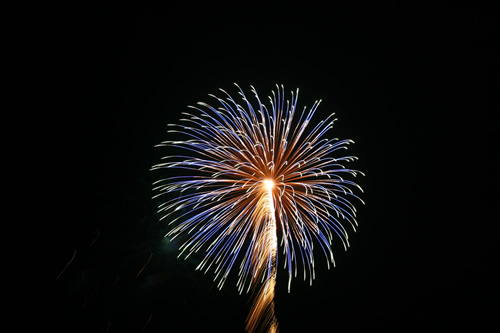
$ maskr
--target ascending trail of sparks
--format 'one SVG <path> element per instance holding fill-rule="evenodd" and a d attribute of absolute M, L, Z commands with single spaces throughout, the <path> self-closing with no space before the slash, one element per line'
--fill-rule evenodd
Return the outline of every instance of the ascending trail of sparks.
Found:
<path fill-rule="evenodd" d="M 334 122 L 333 114 L 310 130 L 306 130 L 320 102 L 316 101 L 309 111 L 304 108 L 298 120 L 294 117 L 297 111 L 298 90 L 285 102 L 283 85 L 270 98 L 271 108 L 264 106 L 252 86 L 256 104 L 252 105 L 239 87 L 239 94 L 244 102 L 240 106 L 227 92 L 224 99 L 212 95 L 220 105 L 218 109 L 200 101 L 196 114 L 185 113 L 187 125 L 170 125 L 178 128 L 168 132 L 178 132 L 188 137 L 183 141 L 166 141 L 157 146 L 178 147 L 191 154 L 163 157 L 168 161 L 156 165 L 151 169 L 170 168 L 189 171 L 155 182 L 156 197 L 170 193 L 179 193 L 178 197 L 166 201 L 159 206 L 159 212 L 164 214 L 162 218 L 173 217 L 169 224 L 174 226 L 166 235 L 172 239 L 183 238 L 179 256 L 187 257 L 203 249 L 206 253 L 197 268 L 206 272 L 213 268 L 218 287 L 222 287 L 235 263 L 241 260 L 237 285 L 240 293 L 254 289 L 257 293 L 247 320 L 246 330 L 250 332 L 267 328 L 271 332 L 277 331 L 277 323 L 274 313 L 274 291 L 276 279 L 278 236 L 280 232 L 284 266 L 288 271 L 288 291 L 293 276 L 297 276 L 298 266 L 302 265 L 304 280 L 309 276 L 310 284 L 315 277 L 314 266 L 313 243 L 319 244 L 326 257 L 328 268 L 335 263 L 331 246 L 335 236 L 341 240 L 346 250 L 349 245 L 347 232 L 341 221 L 347 221 L 355 231 L 357 211 L 349 198 L 360 199 L 352 192 L 351 187 L 361 189 L 357 184 L 344 178 L 341 174 L 356 175 L 361 172 L 345 168 L 342 163 L 354 160 L 354 156 L 332 156 L 354 141 L 323 138 Z"/>
<path fill-rule="evenodd" d="M 246 331 L 251 332 L 256 331 L 259 326 L 269 328 L 268 332 L 277 332 L 277 321 L 274 314 L 274 291 L 276 280 L 276 256 L 278 243 L 277 240 L 275 211 L 274 207 L 273 196 L 274 180 L 268 179 L 263 181 L 263 191 L 262 214 L 261 218 L 265 223 L 265 228 L 264 232 L 259 239 L 255 242 L 256 246 L 261 248 L 265 251 L 263 257 L 257 258 L 256 271 L 263 273 L 255 275 L 253 280 L 262 274 L 265 280 L 261 288 L 257 293 L 253 304 L 247 319 Z"/>

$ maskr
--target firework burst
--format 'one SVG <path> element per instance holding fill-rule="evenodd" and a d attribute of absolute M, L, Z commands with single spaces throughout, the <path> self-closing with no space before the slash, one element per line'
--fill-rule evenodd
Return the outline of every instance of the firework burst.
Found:
<path fill-rule="evenodd" d="M 173 125 L 171 132 L 181 132 L 186 138 L 181 141 L 166 141 L 156 146 L 176 147 L 188 152 L 188 156 L 166 156 L 164 163 L 156 164 L 152 169 L 171 168 L 180 170 L 179 175 L 155 182 L 156 197 L 171 193 L 180 193 L 179 197 L 164 202 L 158 207 L 163 219 L 170 217 L 172 227 L 166 236 L 172 239 L 184 234 L 188 236 L 180 248 L 180 256 L 187 257 L 203 249 L 205 255 L 196 269 L 207 272 L 213 268 L 218 287 L 222 287 L 233 267 L 239 263 L 239 278 L 237 284 L 240 293 L 258 285 L 254 302 L 247 320 L 246 331 L 254 331 L 260 328 L 277 331 L 277 323 L 274 313 L 274 289 L 278 259 L 278 232 L 283 253 L 281 261 L 288 272 L 288 291 L 292 280 L 302 268 L 301 276 L 311 281 L 315 278 L 313 244 L 318 242 L 326 258 L 328 268 L 335 263 L 331 246 L 334 239 L 339 239 L 346 250 L 349 245 L 345 224 L 350 225 L 354 231 L 357 224 L 355 218 L 356 210 L 350 199 L 359 199 L 351 190 L 356 188 L 362 191 L 361 187 L 343 176 L 362 174 L 358 171 L 345 168 L 343 163 L 355 160 L 355 156 L 338 156 L 352 140 L 327 139 L 325 135 L 335 121 L 333 114 L 307 131 L 312 118 L 321 101 L 316 101 L 310 109 L 297 110 L 298 88 L 286 102 L 283 86 L 272 92 L 269 108 L 264 105 L 253 87 L 254 104 L 237 85 L 242 102 L 238 104 L 230 95 L 221 89 L 225 96 L 221 98 L 211 95 L 220 105 L 216 108 L 200 101 L 192 113 L 184 113 L 186 125 Z"/>

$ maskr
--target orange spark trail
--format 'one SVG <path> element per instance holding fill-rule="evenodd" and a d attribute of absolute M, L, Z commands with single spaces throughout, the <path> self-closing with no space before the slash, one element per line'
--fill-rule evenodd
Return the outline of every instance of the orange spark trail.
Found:
<path fill-rule="evenodd" d="M 274 181 L 265 179 L 264 184 L 266 193 L 262 209 L 266 226 L 265 233 L 258 239 L 257 246 L 261 248 L 264 255 L 257 259 L 257 273 L 254 277 L 254 281 L 258 283 L 257 279 L 261 276 L 265 280 L 261 288 L 259 289 L 247 319 L 246 332 L 255 332 L 258 328 L 262 331 L 267 327 L 270 333 L 278 332 L 278 325 L 274 310 L 274 295 L 276 279 L 276 265 L 277 241 L 275 212 L 273 200 L 273 193 Z"/>

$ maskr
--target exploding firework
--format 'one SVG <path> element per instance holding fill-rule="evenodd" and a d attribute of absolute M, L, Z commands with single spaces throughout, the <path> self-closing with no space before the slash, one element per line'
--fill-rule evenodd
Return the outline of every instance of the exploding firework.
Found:
<path fill-rule="evenodd" d="M 186 137 L 181 141 L 166 141 L 156 146 L 176 147 L 188 152 L 188 156 L 167 156 L 164 163 L 155 165 L 152 169 L 171 168 L 180 170 L 179 175 L 155 182 L 156 197 L 171 193 L 179 193 L 178 197 L 165 201 L 158 207 L 163 219 L 170 218 L 171 229 L 166 236 L 172 239 L 182 235 L 187 236 L 180 248 L 180 256 L 187 257 L 203 249 L 206 254 L 196 268 L 207 272 L 213 268 L 218 287 L 222 287 L 233 267 L 239 263 L 238 288 L 240 293 L 253 289 L 257 294 L 247 319 L 247 332 L 265 328 L 272 332 L 277 331 L 277 321 L 274 314 L 274 290 L 278 260 L 278 233 L 283 254 L 283 266 L 288 272 L 288 291 L 292 280 L 301 267 L 303 277 L 311 282 L 315 278 L 314 267 L 313 242 L 319 243 L 328 265 L 335 264 L 332 248 L 333 239 L 339 239 L 346 250 L 349 245 L 346 223 L 355 231 L 356 210 L 350 199 L 362 200 L 351 189 L 363 189 L 343 176 L 347 174 L 354 176 L 361 172 L 345 168 L 343 163 L 355 160 L 355 156 L 338 156 L 352 140 L 327 139 L 325 135 L 335 121 L 333 114 L 307 131 L 312 118 L 321 101 L 316 101 L 310 109 L 297 110 L 298 90 L 286 102 L 283 86 L 272 92 L 269 108 L 264 105 L 253 87 L 254 104 L 237 85 L 242 102 L 238 104 L 230 95 L 221 89 L 225 96 L 221 98 L 211 95 L 218 102 L 218 109 L 200 101 L 192 113 L 184 113 L 186 125 L 173 125 L 171 132 L 178 132 Z"/>

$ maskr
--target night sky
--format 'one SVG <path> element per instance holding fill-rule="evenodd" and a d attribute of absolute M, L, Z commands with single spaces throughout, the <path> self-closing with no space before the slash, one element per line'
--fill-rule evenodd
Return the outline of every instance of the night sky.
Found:
<path fill-rule="evenodd" d="M 487 10 L 469 9 L 414 12 L 406 9 L 396 17 L 373 17 L 367 14 L 332 17 L 332 23 L 321 25 L 212 25 L 212 20 L 173 25 L 175 15 L 157 16 L 151 8 L 127 8 L 112 15 L 94 15 L 73 35 L 74 46 L 68 53 L 67 90 L 71 92 L 62 137 L 66 165 L 59 197 L 64 221 L 59 227 L 56 242 L 54 324 L 64 332 L 243 332 L 251 297 L 237 294 L 235 272 L 221 291 L 214 286 L 212 273 L 205 274 L 194 270 L 199 258 L 177 259 L 177 244 L 163 237 L 169 227 L 159 222 L 151 184 L 162 176 L 162 171 L 149 171 L 169 150 L 152 147 L 162 141 L 172 139 L 165 125 L 177 122 L 187 107 L 199 101 L 212 102 L 208 94 L 217 94 L 220 87 L 236 96 L 235 81 L 247 93 L 253 84 L 264 101 L 277 84 L 283 84 L 287 93 L 300 87 L 299 105 L 310 107 L 317 98 L 323 100 L 313 120 L 318 122 L 335 111 L 337 119 L 331 135 L 356 141 L 347 151 L 360 159 L 349 166 L 364 172 L 366 177 L 356 179 L 366 192 L 361 196 L 367 205 L 357 205 L 359 227 L 356 233 L 349 232 L 351 248 L 345 253 L 338 242 L 334 245 L 337 267 L 329 271 L 319 251 L 314 285 L 294 278 L 290 295 L 287 291 L 287 272 L 279 268 L 276 297 L 276 314 L 281 332 L 398 331 L 456 328 L 466 324 L 482 326 L 494 312 L 486 305 L 493 290 L 483 287 L 492 281 L 490 237 L 484 228 L 491 224 L 486 211 L 494 202 L 487 194 L 488 184 L 497 177 L 490 163 L 493 98 L 497 50 L 493 46 L 497 23 Z"/>

